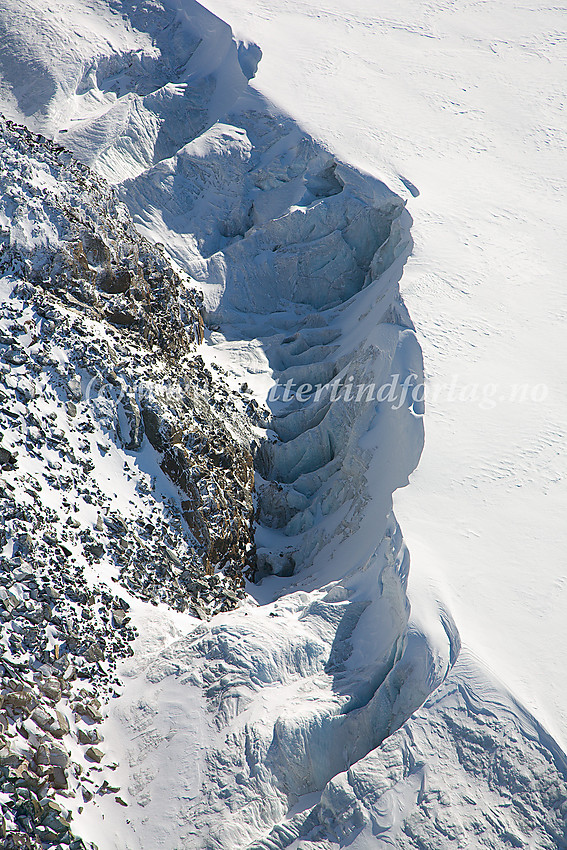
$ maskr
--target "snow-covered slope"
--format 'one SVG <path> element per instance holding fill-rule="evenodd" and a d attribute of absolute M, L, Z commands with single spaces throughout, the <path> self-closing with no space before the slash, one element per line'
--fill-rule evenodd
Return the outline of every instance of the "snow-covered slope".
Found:
<path fill-rule="evenodd" d="M 49 10 L 8 4 L 2 22 L 8 33 L 3 84 L 11 114 L 65 140 L 65 144 L 113 182 L 143 234 L 162 242 L 202 289 L 208 323 L 202 357 L 225 368 L 256 422 L 256 581 L 245 604 L 205 625 L 163 611 L 159 622 L 140 607 L 133 615 L 141 633 L 131 662 L 121 665 L 124 694 L 113 702 L 103 733 L 118 762 L 116 773 L 125 807 L 108 794 L 74 813 L 78 830 L 102 848 L 292 846 L 562 847 L 566 797 L 564 756 L 549 735 L 468 655 L 455 666 L 461 644 L 449 609 L 425 582 L 408 604 L 409 556 L 392 510 L 392 495 L 416 468 L 423 445 L 423 404 L 419 388 L 423 372 L 420 343 L 398 289 L 412 248 L 411 219 L 400 198 L 381 181 L 334 156 L 246 82 L 256 69 L 259 48 L 234 42 L 229 27 L 193 2 L 178 3 L 54 4 Z M 46 69 L 52 85 L 30 99 L 17 61 Z M 68 39 L 69 48 L 61 58 L 50 46 L 53 31 Z M 407 392 L 376 397 L 376 388 L 390 387 L 395 375 Z M 285 401 L 281 389 L 312 385 Z M 90 26 L 97 34 L 89 43 L 83 35 Z"/>
<path fill-rule="evenodd" d="M 150 646 L 166 645 L 178 611 L 177 620 L 187 630 L 217 612 L 233 609 L 244 595 L 243 573 L 251 550 L 252 458 L 247 448 L 253 428 L 238 397 L 208 371 L 194 349 L 203 338 L 199 298 L 173 270 L 166 257 L 137 234 L 126 211 L 106 185 L 65 150 L 3 119 L 0 123 L 0 511 L 0 836 L 3 847 L 58 847 L 63 840 L 77 850 L 85 846 L 71 835 L 70 806 L 110 793 L 118 806 L 112 751 L 107 750 L 99 728 L 109 699 L 119 695 L 118 662 L 143 647 L 148 628 L 166 614 Z"/>

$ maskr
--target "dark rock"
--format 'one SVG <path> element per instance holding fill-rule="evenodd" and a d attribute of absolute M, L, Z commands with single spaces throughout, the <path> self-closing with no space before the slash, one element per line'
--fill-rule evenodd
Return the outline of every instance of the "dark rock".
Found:
<path fill-rule="evenodd" d="M 15 366 L 19 366 L 25 364 L 29 359 L 27 354 L 23 351 L 19 349 L 11 348 L 4 352 L 3 357 L 5 361 Z"/>
<path fill-rule="evenodd" d="M 125 293 L 129 290 L 132 283 L 132 276 L 129 270 L 125 269 L 118 269 L 114 272 L 107 270 L 103 272 L 99 280 L 99 285 L 102 291 L 109 294 L 120 294 Z"/>
<path fill-rule="evenodd" d="M 125 449 L 135 451 L 140 450 L 144 436 L 144 421 L 137 403 L 131 397 L 124 397 L 119 408 L 118 423 L 118 433 Z"/>
<path fill-rule="evenodd" d="M 100 237 L 87 231 L 84 231 L 81 238 L 86 258 L 91 264 L 98 265 L 109 264 L 111 260 L 111 255 L 109 247 L 103 241 Z"/>
<path fill-rule="evenodd" d="M 89 746 L 86 752 L 86 757 L 95 762 L 100 763 L 104 757 L 104 753 L 99 749 L 93 746 Z"/>
<path fill-rule="evenodd" d="M 130 620 L 126 612 L 121 609 L 113 609 L 112 614 L 113 624 L 118 628 L 122 627 L 126 623 Z"/>
<path fill-rule="evenodd" d="M 56 738 L 61 738 L 70 731 L 68 720 L 59 710 L 53 714 L 40 707 L 36 707 L 31 714 L 31 719 L 43 730 L 49 732 Z"/>
<path fill-rule="evenodd" d="M 77 737 L 80 744 L 87 745 L 93 745 L 97 743 L 101 740 L 97 729 L 95 728 L 83 729 L 79 727 L 77 730 Z"/>
<path fill-rule="evenodd" d="M 115 307 L 105 312 L 105 318 L 110 322 L 117 325 L 128 327 L 132 325 L 137 321 L 138 317 L 135 310 L 124 307 Z"/>
<path fill-rule="evenodd" d="M 55 766 L 50 769 L 50 774 L 53 787 L 58 790 L 63 790 L 68 788 L 68 782 L 66 774 L 64 770 L 59 767 Z"/>
<path fill-rule="evenodd" d="M 8 450 L 0 445 L 0 466 L 15 466 L 17 463 L 17 455 Z"/>
<path fill-rule="evenodd" d="M 83 396 L 81 384 L 80 380 L 76 378 L 73 378 L 67 382 L 67 392 L 69 396 L 73 401 L 77 402 L 82 400 Z"/>
<path fill-rule="evenodd" d="M 67 767 L 69 763 L 69 755 L 60 745 L 54 744 L 49 745 L 45 744 L 41 744 L 36 753 L 36 760 L 37 764 L 46 765 L 63 769 Z"/>
<path fill-rule="evenodd" d="M 61 697 L 61 684 L 56 677 L 48 677 L 48 678 L 38 683 L 39 689 L 50 699 L 56 703 Z"/>

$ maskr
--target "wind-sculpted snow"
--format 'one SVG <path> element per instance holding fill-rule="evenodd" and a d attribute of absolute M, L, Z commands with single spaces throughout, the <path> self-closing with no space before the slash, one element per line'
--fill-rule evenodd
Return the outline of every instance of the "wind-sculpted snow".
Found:
<path fill-rule="evenodd" d="M 287 120 L 264 113 L 261 121 L 248 110 L 239 123 L 218 125 L 171 160 L 124 184 L 120 194 L 141 219 L 149 209 L 155 233 L 203 285 L 210 322 L 222 321 L 234 336 L 259 338 L 276 382 L 320 384 L 319 397 L 308 402 L 271 402 L 270 437 L 261 438 L 256 456 L 259 524 L 256 539 L 261 594 L 279 601 L 237 613 L 229 620 L 174 644 L 148 671 L 157 703 L 175 680 L 203 690 L 211 729 L 204 737 L 207 795 L 184 806 L 185 846 L 204 846 L 205 833 L 214 847 L 243 846 L 283 816 L 303 795 L 319 792 L 334 775 L 348 769 L 402 724 L 444 678 L 459 649 L 456 631 L 450 624 L 435 649 L 424 635 L 408 627 L 410 612 L 406 591 L 409 558 L 392 511 L 392 494 L 418 462 L 423 442 L 422 414 L 409 403 L 387 404 L 366 395 L 358 401 L 334 397 L 332 381 L 352 379 L 354 385 L 381 387 L 396 373 L 413 385 L 422 379 L 421 353 L 396 286 L 410 245 L 409 220 L 400 201 L 386 187 L 337 163 Z M 136 728 L 153 709 L 143 700 L 122 721 Z M 133 771 L 136 788 L 149 765 L 162 760 L 156 751 Z M 287 580 L 270 577 L 272 573 L 287 573 Z"/>
<path fill-rule="evenodd" d="M 457 629 L 446 609 L 422 599 L 422 610 L 411 611 L 407 593 L 409 555 L 392 510 L 392 496 L 417 466 L 423 446 L 423 367 L 420 346 L 398 287 L 411 247 L 411 219 L 400 199 L 380 181 L 336 159 L 250 86 L 260 49 L 236 44 L 229 27 L 194 2 L 95 5 L 101 26 L 89 45 L 82 34 L 92 12 L 73 3 L 77 33 L 64 61 L 45 48 L 43 36 L 31 45 L 55 82 L 31 103 L 10 65 L 3 78 L 14 111 L 47 130 L 65 129 L 65 144 L 113 183 L 143 234 L 161 243 L 202 289 L 209 328 L 204 358 L 224 362 L 230 377 L 246 377 L 256 424 L 256 571 L 247 604 L 195 629 L 185 622 L 167 650 L 151 652 L 150 637 L 125 673 L 126 688 L 106 726 L 106 741 L 121 756 L 117 776 L 129 790 L 125 812 L 105 799 L 76 820 L 104 848 L 206 848 L 342 846 L 475 846 L 468 829 L 512 845 L 531 822 L 541 835 L 557 835 L 559 817 L 545 817 L 540 769 L 559 787 L 564 765 L 553 765 L 546 742 L 527 750 L 526 782 L 533 782 L 523 806 L 501 818 L 481 809 L 461 828 L 443 815 L 450 780 L 464 777 L 477 794 L 489 787 L 495 805 L 503 805 L 507 775 L 496 776 L 473 758 L 483 714 L 476 706 L 469 721 L 467 693 L 484 693 L 478 681 L 463 689 L 461 673 L 451 673 L 461 647 Z M 441 740 L 449 768 L 429 807 L 423 777 L 428 763 L 438 770 L 436 747 Z M 54 12 L 34 11 L 41 31 L 63 27 L 64 2 Z M 488 721 L 496 730 L 491 744 L 501 757 L 511 726 L 500 726 L 499 708 Z M 14 7 L 7 30 L 33 25 L 34 10 L 19 16 Z M 534 731 L 518 724 L 518 751 Z M 457 823 L 467 801 L 465 790 L 455 800 Z M 255 369 L 240 369 L 253 350 Z M 427 746 L 414 739 L 425 728 Z"/>
<path fill-rule="evenodd" d="M 260 54 L 254 45 L 236 51 L 230 27 L 197 3 L 167 0 L 163 3 L 141 3 L 119 0 L 107 4 L 98 0 L 89 6 L 63 0 L 48 6 L 35 0 L 23 7 L 8 0 L 1 20 L 0 83 L 7 116 L 28 122 L 34 130 L 61 137 L 84 163 L 95 166 L 110 182 L 117 182 L 176 152 L 222 116 L 254 72 Z M 69 24 L 75 28 L 70 38 Z"/>
<path fill-rule="evenodd" d="M 482 848 L 525 847 L 552 850 L 566 847 L 565 824 L 565 756 L 534 719 L 497 683 L 492 681 L 467 654 L 461 657 L 449 677 L 402 729 L 347 771 L 336 775 L 327 785 L 314 807 L 294 815 L 276 826 L 268 836 L 250 846 L 255 850 L 316 850 L 330 850 L 338 847 L 413 850 L 417 848 Z"/>

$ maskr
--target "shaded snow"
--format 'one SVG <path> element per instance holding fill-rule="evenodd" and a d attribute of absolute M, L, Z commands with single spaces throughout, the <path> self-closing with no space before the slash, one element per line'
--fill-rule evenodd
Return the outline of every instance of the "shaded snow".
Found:
<path fill-rule="evenodd" d="M 247 8 L 218 0 L 210 3 L 263 47 L 255 86 L 246 85 L 259 57 L 257 48 L 238 46 L 227 26 L 195 4 L 116 5 L 133 23 L 97 3 L 95 39 L 84 39 L 93 11 L 73 3 L 76 28 L 64 61 L 45 45 L 43 33 L 63 30 L 68 7 L 58 2 L 51 13 L 9 11 L 11 53 L 49 69 L 50 86 L 30 97 L 11 66 L 2 83 L 11 113 L 51 133 L 63 128 L 68 145 L 116 185 L 143 233 L 163 242 L 204 290 L 209 322 L 221 327 L 208 335 L 206 359 L 227 363 L 235 382 L 244 376 L 258 401 L 265 404 L 270 383 L 291 378 L 322 383 L 322 397 L 305 406 L 271 404 L 270 431 L 258 454 L 259 550 L 265 576 L 243 607 L 191 632 L 162 620 L 170 644 L 165 650 L 156 619 L 137 613 L 146 639 L 131 667 L 124 668 L 125 694 L 113 706 L 105 737 L 116 748 L 128 809 L 103 799 L 76 819 L 86 836 L 109 848 L 188 847 L 431 846 L 564 846 L 564 755 L 534 720 L 468 657 L 451 671 L 460 647 L 453 612 L 469 639 L 512 685 L 551 678 L 557 661 L 543 652 L 559 638 L 556 621 L 538 633 L 527 624 L 526 592 L 517 592 L 505 568 L 514 524 L 502 505 L 512 499 L 500 441 L 534 437 L 542 412 L 531 406 L 518 432 L 516 407 L 498 420 L 432 403 L 425 469 L 399 501 L 417 555 L 418 577 L 408 598 L 409 555 L 392 510 L 392 495 L 416 468 L 423 446 L 422 406 L 330 402 L 330 382 L 336 377 L 380 385 L 393 374 L 423 376 L 420 340 L 424 339 L 428 372 L 442 381 L 458 358 L 463 377 L 506 381 L 502 358 L 523 348 L 521 374 L 535 375 L 529 355 L 541 345 L 541 335 L 519 336 L 528 319 L 545 324 L 530 296 L 514 300 L 506 281 L 501 238 L 494 237 L 494 198 L 509 197 L 509 208 L 500 214 L 516 238 L 514 211 L 523 197 L 517 182 L 506 196 L 497 161 L 487 182 L 481 122 L 454 133 L 459 114 L 478 115 L 443 93 L 458 78 L 444 71 L 445 55 L 423 43 L 443 40 L 432 12 L 406 10 L 402 19 L 381 19 L 366 9 L 317 11 L 297 1 L 250 17 Z M 466 41 L 464 73 L 505 48 L 486 39 L 475 10 L 465 17 L 474 31 L 444 33 L 451 60 Z M 524 529 L 513 562 L 525 585 L 545 534 L 524 532 L 543 505 L 533 496 L 523 506 Z M 340 154 L 339 159 L 265 98 L 271 95 Z M 381 179 L 412 197 L 417 247 L 412 253 L 411 217 Z M 548 550 L 544 580 L 561 588 L 554 549 Z M 518 637 L 515 606 L 502 602 L 516 592 L 526 637 Z M 17 29 L 43 32 L 24 49 L 15 39 Z M 487 253 L 477 266 L 471 246 L 479 230 Z M 409 53 L 423 78 L 417 82 L 401 71 Z M 493 332 L 495 310 L 512 324 L 512 332 Z M 543 451 L 555 449 L 557 428 L 552 424 Z M 528 202 L 520 233 L 531 240 Z M 517 37 L 530 65 L 536 48 Z M 478 433 L 488 456 L 471 454 Z M 473 153 L 481 164 L 462 182 Z M 483 357 L 461 364 L 487 340 Z M 495 268 L 503 302 L 493 302 Z M 524 453 L 515 452 L 507 462 L 514 471 Z M 533 488 L 529 463 L 520 483 Z M 400 296 L 400 281 L 419 334 Z M 562 685 L 556 685 L 550 705 L 557 706 Z M 386 49 L 376 58 L 377 35 Z M 474 533 L 486 548 L 473 549 Z"/>
<path fill-rule="evenodd" d="M 289 0 L 277 4 L 210 0 L 209 7 L 231 23 L 238 35 L 259 41 L 265 54 L 253 84 L 341 157 L 382 179 L 409 201 L 415 246 L 401 281 L 402 294 L 418 330 L 429 386 L 425 452 L 410 487 L 396 493 L 396 510 L 412 555 L 412 576 L 421 575 L 416 601 L 426 586 L 448 603 L 464 638 L 565 744 L 565 680 L 556 660 L 567 652 L 564 618 L 567 588 L 564 580 L 566 491 L 565 430 L 567 399 L 562 367 L 567 355 L 565 337 L 565 146 L 564 73 L 566 47 L 562 9 L 545 3 L 386 3 L 379 6 L 360 0 L 350 5 Z M 512 402 L 514 385 L 540 388 L 535 401 Z M 476 401 L 459 401 L 460 390 L 476 388 Z M 404 179 L 417 187 L 420 196 L 405 189 Z M 456 380 L 456 400 L 447 397 Z M 489 402 L 481 404 L 485 386 Z"/>

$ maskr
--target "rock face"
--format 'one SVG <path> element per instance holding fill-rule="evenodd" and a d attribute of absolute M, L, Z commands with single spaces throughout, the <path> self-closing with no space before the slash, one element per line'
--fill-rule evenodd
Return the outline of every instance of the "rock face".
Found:
<path fill-rule="evenodd" d="M 247 447 L 249 427 L 243 416 L 237 417 L 234 403 L 227 391 L 216 385 L 201 358 L 190 355 L 203 338 L 200 295 L 188 288 L 163 255 L 135 232 L 125 208 L 115 200 L 113 191 L 60 148 L 6 121 L 3 129 L 5 169 L 3 175 L 8 193 L 1 216 L 8 221 L 13 213 L 10 192 L 13 175 L 18 175 L 19 216 L 26 205 L 34 209 L 35 230 L 41 235 L 34 241 L 15 222 L 0 258 L 0 271 L 18 270 L 29 283 L 18 288 L 35 321 L 37 345 L 19 350 L 18 366 L 37 364 L 36 371 L 50 366 L 49 348 L 63 344 L 71 356 L 63 375 L 54 367 L 67 395 L 67 413 L 74 417 L 81 400 L 90 402 L 98 418 L 129 452 L 141 450 L 145 436 L 160 456 L 160 468 L 179 489 L 181 514 L 194 538 L 194 548 L 207 573 L 213 573 L 215 566 L 225 568 L 237 584 L 251 547 L 252 489 L 252 457 Z M 42 190 L 22 165 L 25 159 L 36 154 L 36 168 L 44 175 L 48 167 L 50 178 Z M 103 556 L 102 543 L 84 541 L 86 551 L 95 558 Z M 17 458 L 8 448 L 0 447 L 2 465 L 14 466 Z M 226 426 L 226 407 L 235 411 L 236 440 Z M 3 360 L 15 367 L 13 346 L 3 350 Z M 100 335 L 93 331 L 93 322 L 106 329 Z M 26 393 L 23 376 L 16 390 Z M 221 398 L 212 399 L 218 389 Z"/>
<path fill-rule="evenodd" d="M 20 264 L 27 280 L 50 291 L 64 303 L 98 319 L 103 318 L 136 334 L 150 346 L 157 344 L 165 356 L 176 358 L 186 354 L 192 346 L 202 341 L 203 327 L 200 296 L 187 288 L 180 299 L 181 280 L 164 256 L 136 233 L 126 210 L 117 200 L 114 192 L 63 149 L 6 120 L 3 124 L 3 177 L 10 182 L 19 178 L 18 186 L 4 197 L 2 205 L 3 219 L 9 223 L 9 240 L 3 244 L 1 267 L 6 270 Z M 43 179 L 35 183 L 22 164 L 22 158 L 36 154 L 39 174 Z M 26 207 L 33 211 L 34 233 L 32 238 L 22 224 L 23 211 Z M 22 352 L 7 350 L 4 355 L 6 360 L 22 358 Z"/>
<path fill-rule="evenodd" d="M 116 663 L 130 654 L 137 635 L 129 617 L 137 599 L 166 604 L 205 620 L 216 612 L 237 606 L 243 593 L 243 572 L 252 564 L 253 462 L 248 448 L 251 426 L 239 399 L 209 373 L 195 349 L 204 338 L 200 298 L 160 252 L 136 234 L 125 208 L 116 201 L 113 191 L 60 148 L 6 121 L 0 125 L 0 227 L 0 469 L 0 620 L 0 836 L 3 847 L 85 847 L 72 833 L 70 814 L 54 797 L 116 793 L 99 731 L 108 698 L 117 693 Z"/>

